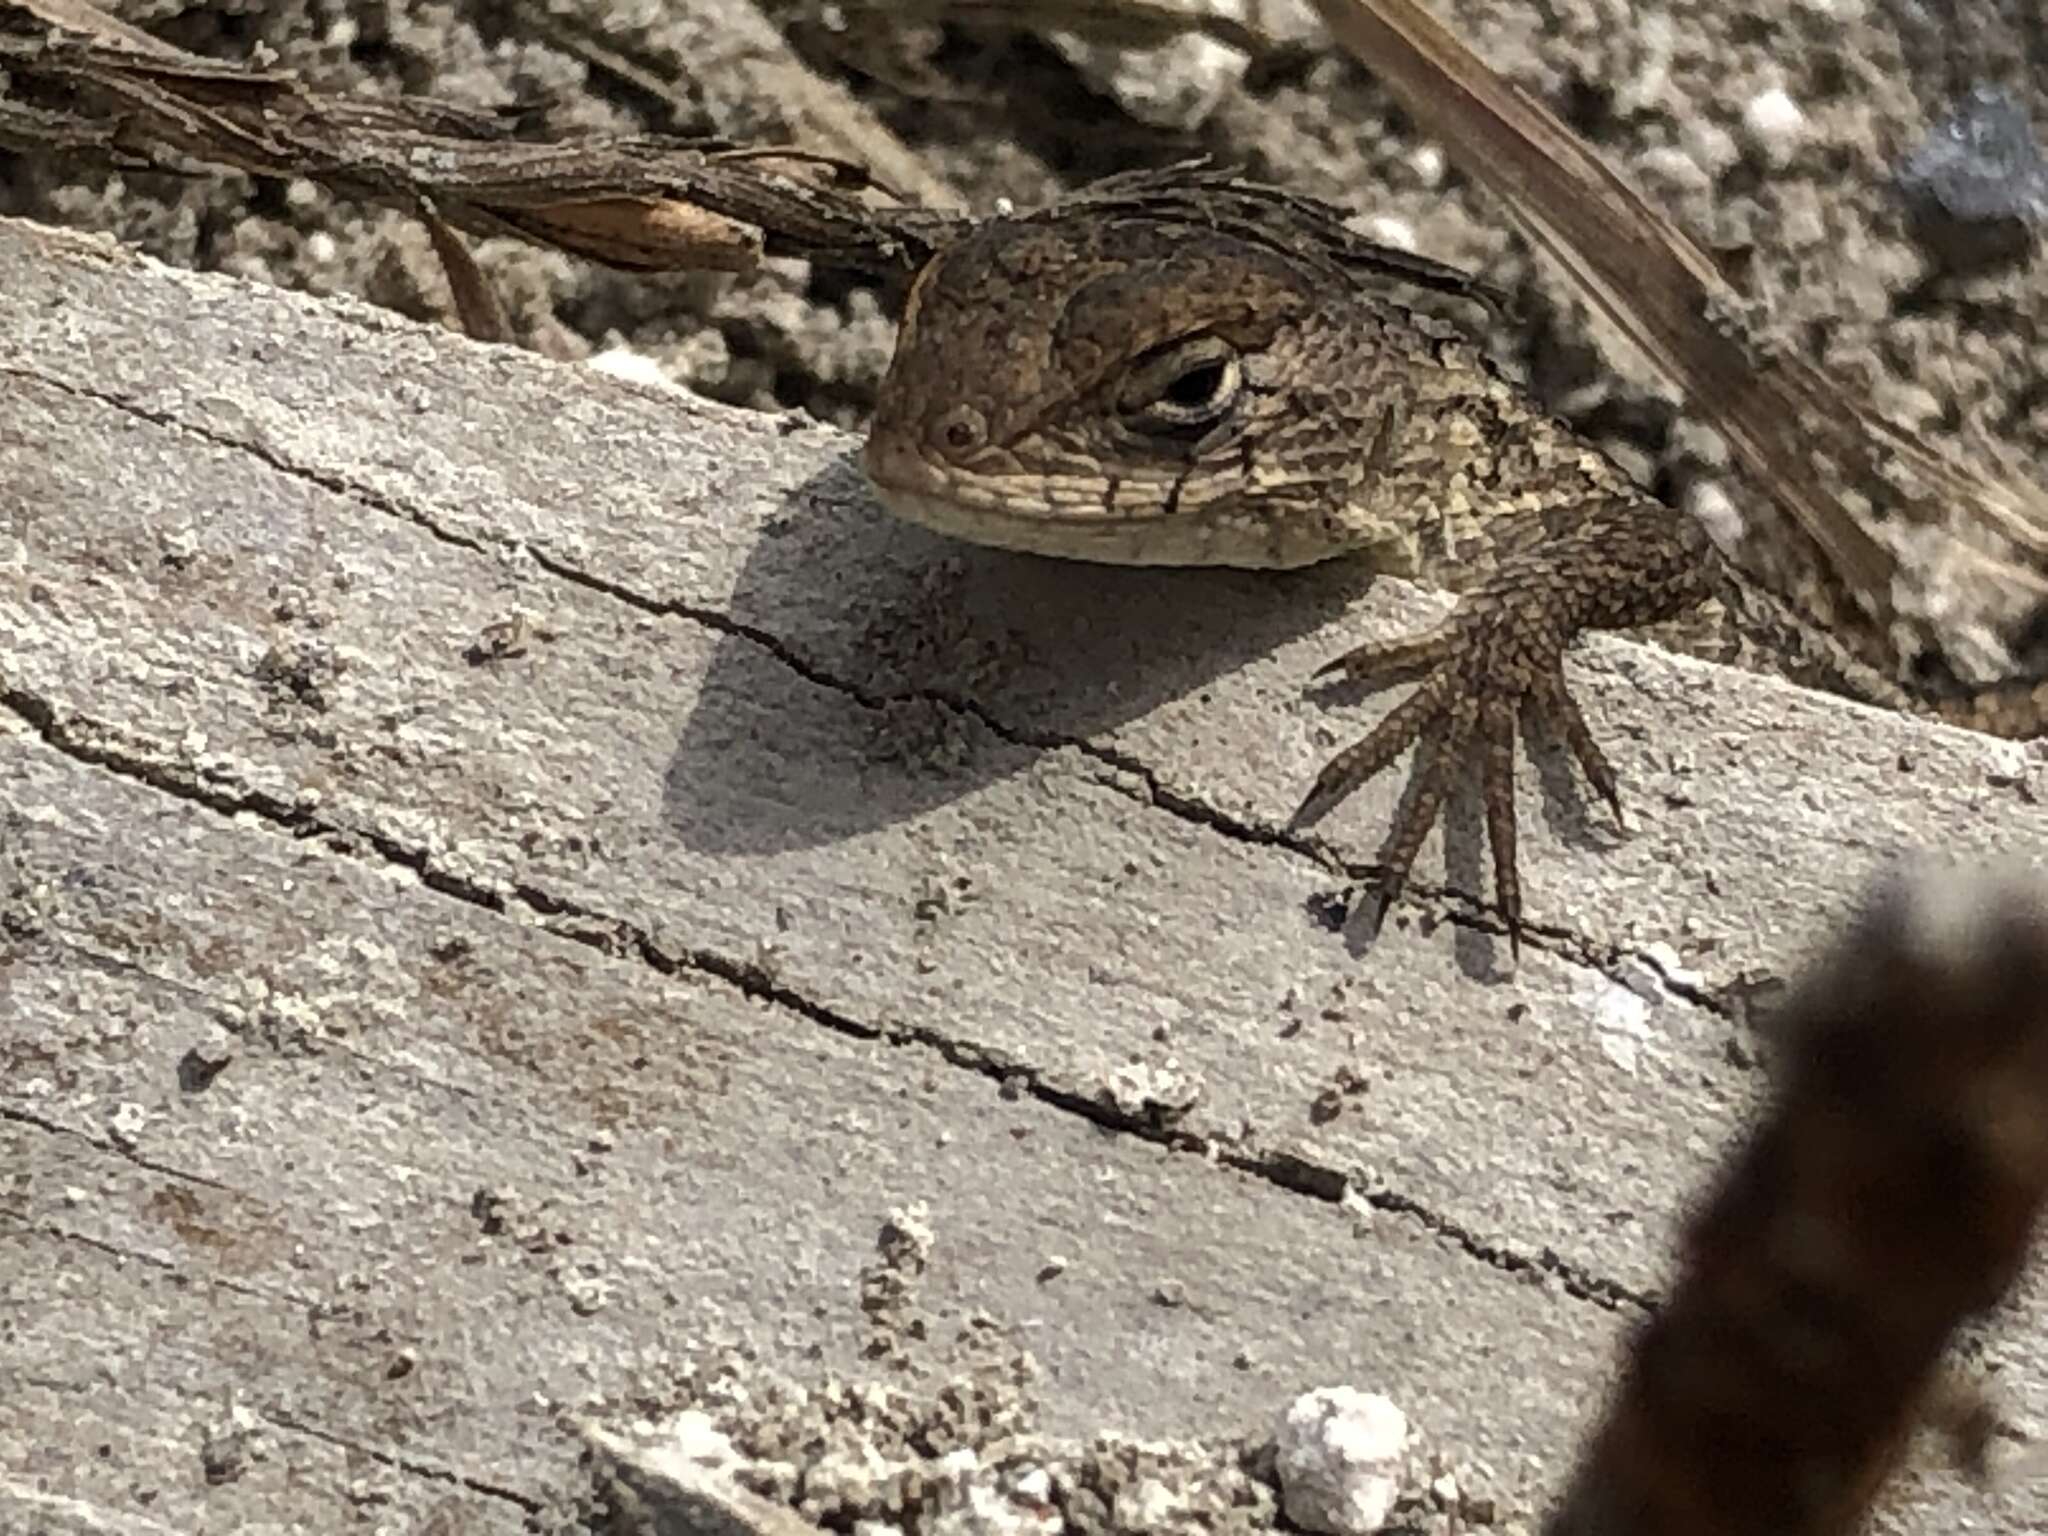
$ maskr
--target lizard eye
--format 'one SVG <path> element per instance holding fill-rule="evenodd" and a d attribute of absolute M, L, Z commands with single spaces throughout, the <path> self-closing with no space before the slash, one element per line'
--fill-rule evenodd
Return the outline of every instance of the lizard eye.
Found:
<path fill-rule="evenodd" d="M 1220 337 L 1201 335 L 1169 343 L 1138 358 L 1118 386 L 1117 407 L 1129 424 L 1141 431 L 1166 435 L 1200 433 L 1225 415 L 1235 403 L 1243 381 L 1236 349 Z"/>
<path fill-rule="evenodd" d="M 938 439 L 952 455 L 964 455 L 982 446 L 987 437 L 987 425 L 982 413 L 971 406 L 963 403 L 954 406 L 942 414 L 933 425 Z"/>

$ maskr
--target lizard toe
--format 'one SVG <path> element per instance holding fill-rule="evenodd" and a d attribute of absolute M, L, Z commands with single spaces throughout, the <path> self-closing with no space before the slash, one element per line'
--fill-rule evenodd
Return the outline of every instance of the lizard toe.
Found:
<path fill-rule="evenodd" d="M 1554 620 L 1553 599 L 1539 587 L 1505 585 L 1467 597 L 1445 624 L 1417 638 L 1361 646 L 1327 669 L 1367 675 L 1420 664 L 1427 668 L 1416 688 L 1366 735 L 1326 763 L 1289 825 L 1299 829 L 1321 818 L 1413 745 L 1429 754 L 1381 852 L 1375 929 L 1404 890 L 1421 845 L 1439 817 L 1455 765 L 1470 761 L 1478 770 L 1498 910 L 1514 954 L 1519 955 L 1524 910 L 1518 860 L 1518 820 L 1514 781 L 1517 723 L 1525 710 L 1543 717 L 1566 744 L 1587 779 L 1620 820 L 1618 775 L 1597 743 L 1566 682 L 1561 661 L 1569 636 Z"/>
<path fill-rule="evenodd" d="M 1481 784 L 1489 842 L 1492 848 L 1496 901 L 1507 932 L 1511 954 L 1519 959 L 1522 909 L 1517 853 L 1517 809 L 1514 782 L 1514 739 L 1517 711 L 1512 701 L 1496 698 L 1487 700 L 1481 710 L 1480 733 Z"/>
<path fill-rule="evenodd" d="M 1369 682 L 1441 664 L 1452 653 L 1455 637 L 1451 625 L 1444 624 L 1422 634 L 1397 640 L 1368 642 L 1320 666 L 1312 676 L 1320 678 L 1341 674 L 1352 680 Z"/>
<path fill-rule="evenodd" d="M 1448 786 L 1450 765 L 1462 756 L 1474 724 L 1475 713 L 1467 700 L 1455 700 L 1443 709 L 1434 729 L 1427 733 L 1428 757 L 1405 804 L 1396 817 L 1379 858 L 1378 902 L 1374 917 L 1374 932 L 1382 925 L 1387 911 L 1405 889 L 1422 844 L 1439 817 Z"/>
<path fill-rule="evenodd" d="M 1619 777 L 1593 735 L 1575 698 L 1570 691 L 1560 667 L 1547 676 L 1531 694 L 1530 702 L 1567 746 L 1584 776 L 1607 805 L 1619 830 L 1627 831 L 1619 796 Z"/>
<path fill-rule="evenodd" d="M 1445 674 L 1440 673 L 1427 680 L 1382 719 L 1371 732 L 1329 760 L 1288 822 L 1289 830 L 1300 830 L 1314 824 L 1406 751 L 1430 728 L 1442 710 L 1446 687 Z"/>

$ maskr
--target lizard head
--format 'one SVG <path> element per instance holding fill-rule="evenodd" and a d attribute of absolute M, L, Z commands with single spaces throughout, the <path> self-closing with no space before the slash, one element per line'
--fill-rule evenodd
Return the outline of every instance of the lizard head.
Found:
<path fill-rule="evenodd" d="M 1354 419 L 1372 395 L 1371 338 L 1343 316 L 1371 317 L 1342 273 L 1274 243 L 1186 219 L 1111 215 L 1086 207 L 987 221 L 930 259 L 913 286 L 863 457 L 884 504 L 903 518 L 982 544 L 1115 563 L 1292 567 L 1340 553 L 1361 541 L 1342 526 L 1369 436 Z"/>

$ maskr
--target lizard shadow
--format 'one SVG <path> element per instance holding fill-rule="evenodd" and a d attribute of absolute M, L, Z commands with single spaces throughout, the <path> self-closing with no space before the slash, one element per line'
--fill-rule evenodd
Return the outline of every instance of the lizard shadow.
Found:
<path fill-rule="evenodd" d="M 1096 758 L 1106 776 L 1134 764 L 1155 769 L 1154 754 L 1114 740 L 1119 727 L 1214 685 L 1218 678 L 1336 620 L 1376 582 L 1370 568 L 1343 559 L 1293 572 L 1100 566 L 989 550 L 908 526 L 880 509 L 856 464 L 840 456 L 795 487 L 749 554 L 729 600 L 729 621 L 667 768 L 663 804 L 671 830 L 688 845 L 709 853 L 762 855 L 827 845 L 906 821 L 1029 768 L 1047 752 L 1072 748 Z M 1456 788 L 1447 806 L 1445 849 L 1451 885 L 1478 895 L 1489 890 L 1483 838 L 1469 788 Z M 1532 739 L 1547 823 L 1572 840 L 1592 834 L 1561 747 Z M 1491 936 L 1461 923 L 1457 943 L 1470 973 L 1492 975 Z M 1275 826 L 1300 785 L 1276 787 Z M 1367 691 L 1345 683 L 1312 695 Z"/>
<path fill-rule="evenodd" d="M 758 855 L 821 846 L 906 821 L 1029 768 L 1047 752 L 1073 748 L 1096 759 L 1105 777 L 1153 759 L 1115 737 L 1118 729 L 1335 620 L 1374 580 L 1371 572 L 1345 560 L 1293 572 L 1101 566 L 970 546 L 900 522 L 875 503 L 857 466 L 842 456 L 787 493 L 782 512 L 750 551 L 726 607 L 730 618 L 667 766 L 663 806 L 672 832 L 700 852 Z"/>

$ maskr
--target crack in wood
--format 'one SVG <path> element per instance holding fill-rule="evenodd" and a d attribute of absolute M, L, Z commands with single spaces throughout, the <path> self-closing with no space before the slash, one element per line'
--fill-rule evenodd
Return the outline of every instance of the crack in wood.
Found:
<path fill-rule="evenodd" d="M 546 931 L 616 958 L 634 960 L 663 975 L 694 974 L 721 980 L 748 998 L 778 1006 L 845 1038 L 934 1053 L 950 1066 L 1024 1091 L 1044 1106 L 1106 1130 L 1214 1161 L 1272 1187 L 1329 1204 L 1340 1204 L 1351 1187 L 1350 1174 L 1288 1153 L 1227 1145 L 1117 1107 L 1104 1096 L 1061 1085 L 1040 1069 L 922 1026 L 872 1024 L 828 1006 L 775 979 L 762 966 L 703 948 L 666 949 L 644 930 L 630 922 L 523 882 L 506 881 L 508 895 L 434 867 L 432 855 L 384 832 L 325 821 L 272 795 L 246 788 L 231 792 L 181 779 L 166 763 L 141 761 L 92 742 L 48 702 L 0 679 L 0 705 L 28 723 L 48 748 L 74 761 L 118 775 L 227 817 L 250 816 L 301 844 L 311 842 L 343 856 L 360 857 L 363 844 L 385 863 L 409 870 L 430 892 L 502 914 L 515 905 L 547 921 Z M 1553 1277 L 1567 1294 L 1609 1309 L 1622 1304 L 1649 1309 L 1655 1300 L 1546 1248 L 1533 1256 L 1482 1238 L 1418 1201 L 1384 1189 L 1358 1191 L 1366 1204 L 1413 1221 L 1485 1265 L 1511 1273 L 1539 1272 Z"/>

